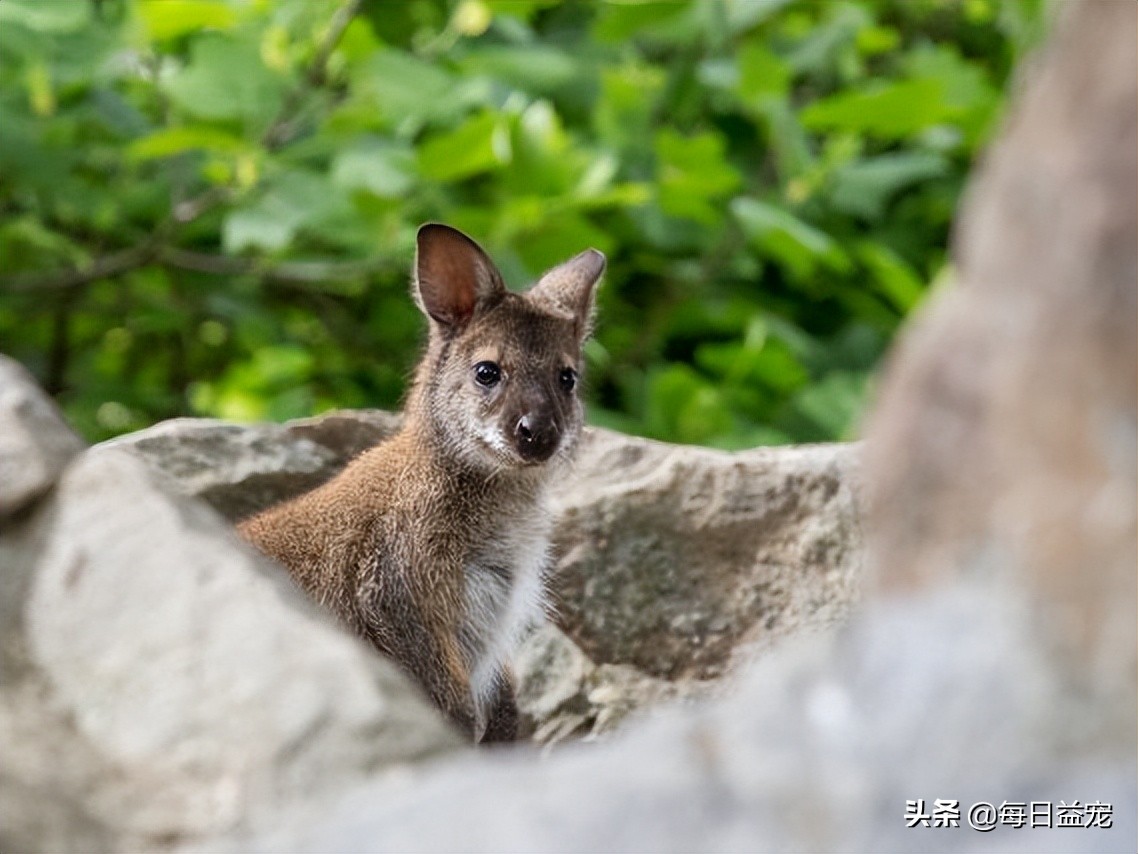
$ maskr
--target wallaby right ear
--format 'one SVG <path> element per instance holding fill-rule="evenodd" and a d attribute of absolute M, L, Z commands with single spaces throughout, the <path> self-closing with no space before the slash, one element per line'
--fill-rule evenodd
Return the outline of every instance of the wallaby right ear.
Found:
<path fill-rule="evenodd" d="M 479 306 L 506 292 L 500 273 L 491 260 L 475 241 L 456 229 L 437 223 L 428 223 L 420 227 L 417 236 L 417 252 L 415 266 L 415 297 L 422 310 L 439 323 L 449 327 L 460 327 L 469 321 Z"/>

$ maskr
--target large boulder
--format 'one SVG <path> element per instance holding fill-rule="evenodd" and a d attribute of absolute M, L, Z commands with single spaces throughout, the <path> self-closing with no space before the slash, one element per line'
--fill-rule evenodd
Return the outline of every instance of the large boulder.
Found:
<path fill-rule="evenodd" d="M 219 839 L 210 849 L 235 852 L 822 851 L 915 851 L 1100 852 L 1133 850 L 1135 789 L 1132 756 L 1063 757 L 1051 739 L 1062 734 L 1053 710 L 1063 691 L 1030 639 L 1019 603 L 993 598 L 989 589 L 962 584 L 951 590 L 868 606 L 836 633 L 792 641 L 752 664 L 729 697 L 714 703 L 666 709 L 604 743 L 565 746 L 542 763 L 525 753 L 454 762 L 407 782 L 367 784 L 327 805 L 291 816 L 266 836 Z M 1086 802 L 1112 805 L 1110 827 L 1017 828 L 998 824 L 983 832 L 968 826 L 969 809 L 976 803 L 1078 802 L 1081 822 Z M 938 799 L 958 801 L 958 827 L 907 827 L 906 802 L 919 800 L 928 815 Z"/>
<path fill-rule="evenodd" d="M 79 453 L 63 422 L 39 405 L 4 413 L 16 439 L 43 450 L 38 501 L 25 500 L 21 514 L 3 519 L 0 536 L 0 755 L 0 849 L 71 851 L 160 848 L 252 826 L 309 799 L 313 792 L 331 793 L 379 771 L 457 749 L 462 741 L 397 670 L 340 630 L 294 589 L 284 573 L 238 542 L 228 525 L 201 503 L 167 494 L 137 457 L 112 448 Z M 39 393 L 20 371 L 0 375 L 0 400 L 36 400 Z"/>
<path fill-rule="evenodd" d="M 309 490 L 331 478 L 353 457 L 393 434 L 398 428 L 400 417 L 383 411 L 337 413 L 283 424 L 239 425 L 205 419 L 181 418 L 163 422 L 147 429 L 102 443 L 104 447 L 122 447 L 142 457 L 151 468 L 168 478 L 168 484 L 178 492 L 204 500 L 231 521 L 239 520 L 285 499 Z"/>

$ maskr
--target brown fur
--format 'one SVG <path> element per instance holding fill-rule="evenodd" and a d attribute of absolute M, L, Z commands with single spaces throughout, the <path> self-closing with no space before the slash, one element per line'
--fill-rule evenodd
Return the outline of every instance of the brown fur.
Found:
<path fill-rule="evenodd" d="M 568 462 L 581 428 L 583 414 L 576 387 L 566 390 L 561 372 L 581 370 L 581 344 L 588 331 L 595 285 L 604 267 L 603 256 L 591 249 L 549 272 L 525 295 L 507 292 L 495 267 L 471 239 L 446 226 L 428 225 L 419 230 L 415 299 L 430 319 L 429 341 L 406 406 L 404 426 L 396 436 L 361 455 L 333 480 L 311 492 L 245 521 L 239 531 L 260 549 L 285 565 L 299 584 L 351 628 L 394 659 L 420 683 L 434 702 L 463 728 L 482 740 L 511 740 L 518 722 L 508 658 L 519 633 L 540 613 L 549 518 L 544 508 L 545 489 L 557 471 Z M 492 388 L 480 382 L 474 366 L 488 362 L 498 364 L 501 378 Z"/>

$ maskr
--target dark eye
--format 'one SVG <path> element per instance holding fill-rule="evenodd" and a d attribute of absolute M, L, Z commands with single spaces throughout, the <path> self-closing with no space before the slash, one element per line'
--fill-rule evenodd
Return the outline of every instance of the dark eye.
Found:
<path fill-rule="evenodd" d="M 478 362 L 474 367 L 476 381 L 481 385 L 488 388 L 495 386 L 501 380 L 501 372 L 498 364 L 491 361 Z"/>
<path fill-rule="evenodd" d="M 572 368 L 563 368 L 559 375 L 559 382 L 564 391 L 571 392 L 575 387 L 577 380 L 577 374 Z"/>

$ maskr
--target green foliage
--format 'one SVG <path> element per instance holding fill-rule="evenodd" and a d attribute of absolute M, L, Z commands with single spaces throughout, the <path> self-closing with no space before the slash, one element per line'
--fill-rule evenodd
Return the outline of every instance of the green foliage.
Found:
<path fill-rule="evenodd" d="M 661 439 L 726 447 L 849 437 L 857 425 L 873 370 L 898 325 L 945 266 L 948 227 L 967 171 L 998 119 L 1010 70 L 1043 26 L 1040 0 L 866 0 L 804 4 L 778 0 L 689 0 L 669 3 L 442 0 L 354 4 L 292 0 L 3 0 L 0 17 L 0 348 L 29 364 L 89 438 L 99 439 L 177 414 L 284 419 L 338 407 L 397 406 L 424 327 L 406 292 L 415 228 L 427 219 L 451 222 L 481 240 L 516 286 L 590 245 L 610 255 L 597 335 L 586 349 L 592 421 Z"/>

